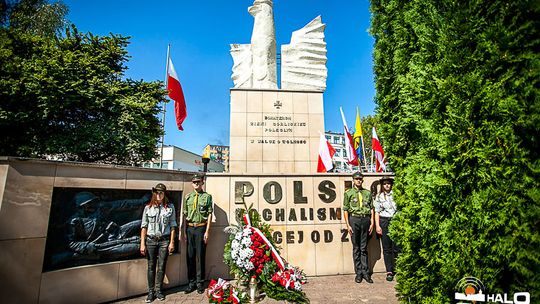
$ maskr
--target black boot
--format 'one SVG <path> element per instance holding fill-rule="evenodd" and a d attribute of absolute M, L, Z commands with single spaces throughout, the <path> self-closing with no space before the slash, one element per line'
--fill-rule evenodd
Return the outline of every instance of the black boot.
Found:
<path fill-rule="evenodd" d="M 150 303 L 154 301 L 155 298 L 154 293 L 153 291 L 149 291 L 148 295 L 145 301 L 146 303 Z"/>

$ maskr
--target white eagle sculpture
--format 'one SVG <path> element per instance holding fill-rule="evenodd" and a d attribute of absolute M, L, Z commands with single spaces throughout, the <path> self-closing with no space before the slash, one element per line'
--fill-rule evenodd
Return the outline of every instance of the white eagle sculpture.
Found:
<path fill-rule="evenodd" d="M 232 78 L 235 88 L 272 89 L 277 89 L 276 44 L 272 0 L 255 0 L 253 4 L 247 11 L 254 17 L 254 25 L 250 44 L 231 44 L 230 52 L 233 59 Z M 326 44 L 324 40 L 324 34 L 325 24 L 323 24 L 320 16 L 318 16 L 301 29 L 293 32 L 290 44 L 281 46 L 281 88 L 289 90 L 303 90 L 324 91 L 326 87 L 327 70 L 326 65 Z"/>

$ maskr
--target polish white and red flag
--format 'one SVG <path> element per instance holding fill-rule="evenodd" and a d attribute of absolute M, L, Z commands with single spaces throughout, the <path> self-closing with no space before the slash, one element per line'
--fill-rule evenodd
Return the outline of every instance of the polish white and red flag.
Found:
<path fill-rule="evenodd" d="M 178 129 L 182 131 L 183 129 L 182 124 L 187 116 L 187 112 L 185 100 L 182 88 L 180 83 L 179 78 L 175 70 L 171 59 L 168 57 L 167 76 L 167 85 L 168 95 L 173 101 L 174 99 L 176 121 Z"/>
<path fill-rule="evenodd" d="M 352 165 L 357 166 L 359 165 L 357 152 L 354 148 L 353 139 L 351 133 L 350 134 L 341 106 L 340 109 L 344 127 L 345 142 L 346 154 L 347 162 Z"/>
<path fill-rule="evenodd" d="M 376 172 L 379 172 L 386 171 L 385 159 L 384 152 L 377 135 L 375 127 L 373 127 L 372 130 L 372 146 L 375 153 L 376 163 Z"/>
<path fill-rule="evenodd" d="M 322 133 L 320 133 L 319 154 L 318 159 L 317 172 L 327 172 L 333 169 L 333 163 L 332 159 L 336 151 L 332 145 L 328 141 Z"/>

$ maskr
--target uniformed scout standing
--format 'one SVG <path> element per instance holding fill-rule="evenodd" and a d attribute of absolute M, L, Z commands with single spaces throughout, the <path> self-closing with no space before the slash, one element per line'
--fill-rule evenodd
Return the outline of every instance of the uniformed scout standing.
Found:
<path fill-rule="evenodd" d="M 148 280 L 148 296 L 145 303 L 150 303 L 156 298 L 162 301 L 166 299 L 161 290 L 165 273 L 167 257 L 174 251 L 175 243 L 174 243 L 177 224 L 174 205 L 170 203 L 165 195 L 166 187 L 163 183 L 158 183 L 152 190 L 152 197 L 149 203 L 145 206 L 142 217 L 141 230 L 140 253 L 147 256 L 148 264 L 147 278 Z M 156 276 L 156 261 L 157 263 L 157 279 Z"/>
<path fill-rule="evenodd" d="M 192 182 L 194 190 L 185 197 L 183 213 L 185 225 L 185 234 L 187 241 L 187 264 L 189 285 L 185 293 L 192 293 L 196 288 L 198 293 L 202 294 L 204 291 L 205 267 L 205 263 L 206 245 L 208 241 L 213 209 L 212 196 L 203 190 L 204 176 L 197 174 L 192 177 Z"/>
<path fill-rule="evenodd" d="M 353 187 L 345 192 L 344 197 L 343 206 L 344 216 L 347 228 L 352 241 L 353 249 L 353 259 L 356 275 L 355 282 L 360 284 L 363 278 L 369 283 L 373 283 L 368 268 L 368 255 L 367 251 L 368 239 L 374 227 L 374 220 L 371 193 L 369 190 L 362 188 L 363 176 L 361 172 L 357 172 L 353 174 Z"/>
<path fill-rule="evenodd" d="M 376 229 L 377 234 L 381 235 L 383 251 L 384 261 L 387 273 L 386 280 L 391 281 L 393 280 L 395 272 L 394 266 L 399 250 L 395 243 L 388 234 L 388 231 L 391 221 L 397 210 L 393 197 L 392 186 L 393 188 L 393 179 L 389 177 L 384 177 L 380 180 L 381 186 L 381 192 L 376 197 L 374 204 Z"/>

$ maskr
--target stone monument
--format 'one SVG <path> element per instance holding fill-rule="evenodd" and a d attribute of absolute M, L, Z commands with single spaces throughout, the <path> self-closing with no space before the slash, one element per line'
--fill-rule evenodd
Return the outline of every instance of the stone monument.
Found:
<path fill-rule="evenodd" d="M 276 48 L 272 0 L 256 0 L 248 10 L 254 18 L 254 25 L 250 44 L 231 44 L 231 53 L 233 61 L 232 78 L 235 86 L 231 91 L 230 158 L 230 173 L 315 173 L 318 154 L 319 132 L 324 133 L 323 93 L 326 87 L 327 70 L 326 65 L 326 44 L 324 40 L 324 25 L 319 15 L 301 29 L 292 34 L 291 43 L 281 47 L 281 90 L 277 85 Z"/>

